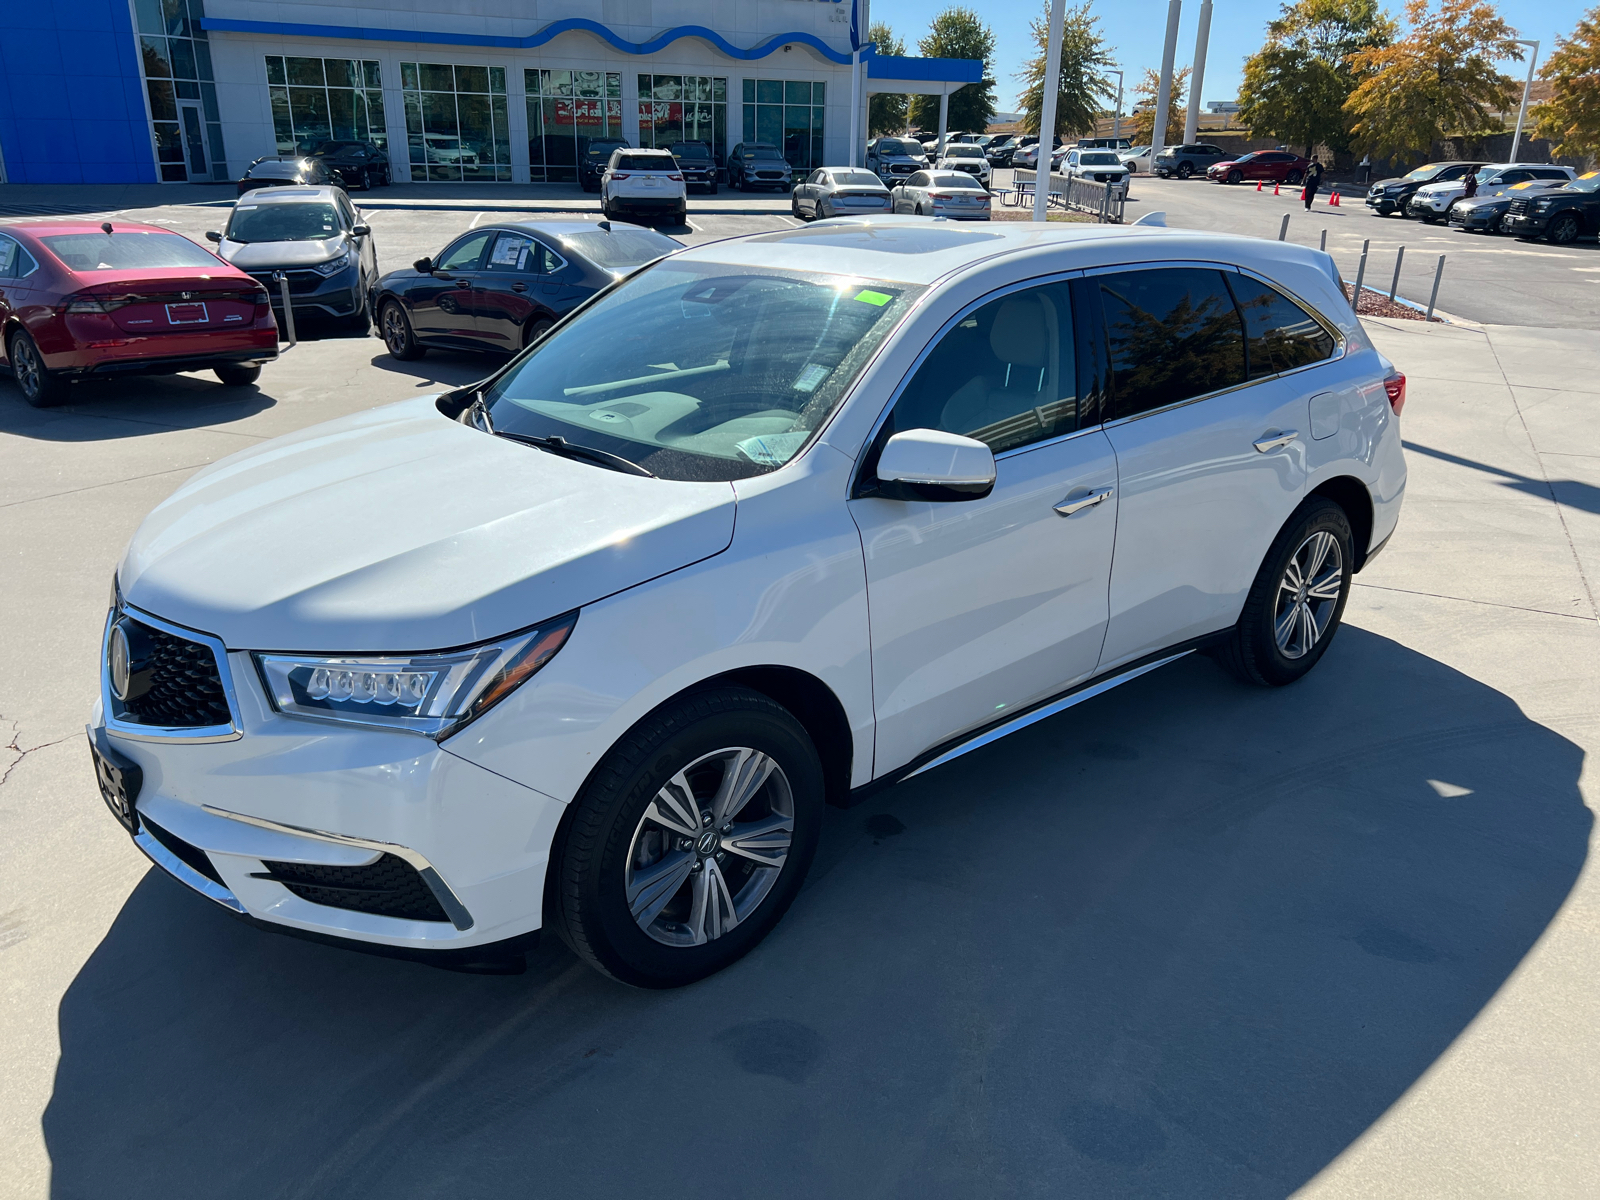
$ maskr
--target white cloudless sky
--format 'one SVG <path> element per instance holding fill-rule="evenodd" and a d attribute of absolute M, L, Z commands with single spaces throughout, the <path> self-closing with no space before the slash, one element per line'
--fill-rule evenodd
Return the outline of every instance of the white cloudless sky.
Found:
<path fill-rule="evenodd" d="M 1280 4 L 1269 0 L 1214 0 L 1202 102 L 1236 98 L 1244 60 L 1264 43 L 1266 24 L 1280 13 Z M 1126 73 L 1129 91 L 1145 67 L 1160 68 L 1168 9 L 1167 0 L 1097 0 L 1093 7 L 1103 35 Z M 1028 28 L 1029 19 L 1045 9 L 1041 0 L 965 0 L 993 30 L 998 41 L 995 64 L 999 109 L 1014 112 L 1020 86 L 1015 76 L 1034 51 Z M 1570 35 L 1582 14 L 1595 5 L 1592 0 L 1500 0 L 1498 11 L 1524 38 L 1540 40 L 1539 64 L 1553 51 L 1556 37 Z M 906 45 L 908 55 L 917 55 L 916 44 L 935 15 L 950 5 L 943 0 L 872 0 L 871 19 L 888 23 Z M 1192 64 L 1201 0 L 1183 0 L 1176 63 L 1177 67 Z M 1504 63 L 1501 68 L 1521 80 L 1527 69 L 1525 61 Z M 1403 21 L 1402 3 L 1388 3 L 1389 14 Z"/>

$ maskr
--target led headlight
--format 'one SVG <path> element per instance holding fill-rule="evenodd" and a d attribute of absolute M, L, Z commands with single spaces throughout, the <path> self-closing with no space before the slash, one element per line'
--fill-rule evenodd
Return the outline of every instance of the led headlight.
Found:
<path fill-rule="evenodd" d="M 407 656 L 326 656 L 259 653 L 253 656 L 275 709 L 288 715 L 407 730 L 440 740 L 482 714 L 542 668 L 561 649 L 576 623 L 576 612 L 494 642 L 454 651 Z"/>
<path fill-rule="evenodd" d="M 352 254 L 347 250 L 337 256 L 327 261 L 311 266 L 312 270 L 325 277 L 331 277 L 349 266 L 353 260 Z"/>

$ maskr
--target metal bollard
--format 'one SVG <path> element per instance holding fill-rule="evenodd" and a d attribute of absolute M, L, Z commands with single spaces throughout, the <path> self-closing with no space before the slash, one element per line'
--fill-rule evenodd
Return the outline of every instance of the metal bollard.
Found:
<path fill-rule="evenodd" d="M 1328 231 L 1324 228 L 1321 232 L 1321 236 L 1319 248 L 1322 252 L 1326 252 L 1327 237 Z"/>
<path fill-rule="evenodd" d="M 1286 240 L 1286 235 L 1290 219 L 1290 213 L 1285 213 L 1282 220 L 1278 240 L 1282 241 Z"/>
<path fill-rule="evenodd" d="M 1442 276 L 1442 272 L 1446 256 L 1440 254 L 1437 265 L 1435 278 L 1425 320 L 1432 321 L 1438 292 Z"/>
<path fill-rule="evenodd" d="M 1388 298 L 1392 303 L 1396 296 L 1403 258 L 1405 251 L 1405 247 L 1401 246 L 1398 250 L 1394 273 Z"/>
<path fill-rule="evenodd" d="M 297 343 L 292 307 L 290 300 L 288 279 L 286 273 L 282 270 L 274 272 L 273 279 L 279 284 L 281 301 L 283 306 L 285 330 L 289 347 L 293 348 Z"/>
<path fill-rule="evenodd" d="M 1370 239 L 1364 240 L 1352 302 L 1353 311 L 1359 312 L 1359 300 L 1363 286 L 1364 276 L 1367 264 Z"/>

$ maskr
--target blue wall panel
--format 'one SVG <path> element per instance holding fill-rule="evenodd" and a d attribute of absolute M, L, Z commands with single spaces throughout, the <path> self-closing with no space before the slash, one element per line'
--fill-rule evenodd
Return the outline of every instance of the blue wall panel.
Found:
<path fill-rule="evenodd" d="M 7 8 L 4 37 L 0 37 L 0 144 L 9 183 L 154 182 L 157 178 L 139 74 L 130 10 L 125 0 L 23 0 Z"/>

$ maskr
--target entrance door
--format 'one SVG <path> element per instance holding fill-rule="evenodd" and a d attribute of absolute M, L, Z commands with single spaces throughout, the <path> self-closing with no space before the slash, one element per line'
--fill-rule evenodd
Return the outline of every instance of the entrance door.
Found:
<path fill-rule="evenodd" d="M 1115 455 L 1094 413 L 1079 411 L 1069 289 L 1063 282 L 1015 292 L 967 313 L 950 329 L 909 382 L 869 452 L 850 510 L 862 536 L 868 588 L 876 732 L 875 774 L 895 769 L 941 742 L 1060 692 L 1092 674 L 1099 658 L 1108 612 L 1107 586 L 1117 519 Z M 872 468 L 888 435 L 915 427 L 937 429 L 983 440 L 996 452 L 997 483 L 991 495 L 978 500 L 936 503 L 871 498 Z"/>
<path fill-rule="evenodd" d="M 203 139 L 204 126 L 199 104 L 180 103 L 179 108 L 183 131 L 189 181 L 196 182 L 211 179 Z"/>

